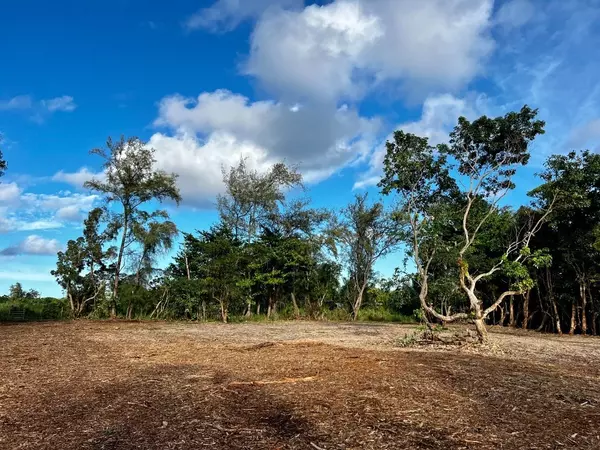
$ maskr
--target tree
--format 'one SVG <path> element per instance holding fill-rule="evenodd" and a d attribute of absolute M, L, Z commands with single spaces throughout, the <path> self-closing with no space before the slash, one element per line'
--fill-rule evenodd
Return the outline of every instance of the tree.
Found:
<path fill-rule="evenodd" d="M 419 284 L 419 299 L 423 311 L 442 321 L 449 322 L 468 317 L 465 313 L 451 315 L 439 313 L 428 301 L 430 268 L 435 256 L 446 248 L 441 245 L 444 229 L 451 228 L 452 214 L 454 210 L 451 206 L 459 194 L 455 181 L 450 177 L 447 156 L 428 144 L 428 139 L 397 130 L 394 134 L 394 140 L 386 142 L 386 155 L 384 161 L 384 176 L 378 185 L 385 195 L 396 193 L 396 214 L 398 219 L 407 229 L 404 237 L 409 247 L 417 272 Z"/>
<path fill-rule="evenodd" d="M 17 282 L 9 287 L 9 298 L 13 300 L 19 300 L 25 298 L 25 292 L 20 282 Z"/>
<path fill-rule="evenodd" d="M 503 255 L 489 270 L 477 274 L 469 270 L 469 252 L 483 226 L 494 213 L 498 211 L 501 199 L 515 187 L 513 180 L 517 167 L 526 165 L 530 157 L 529 144 L 539 135 L 544 133 L 545 122 L 536 119 L 537 111 L 525 106 L 518 112 L 511 112 L 502 117 L 490 118 L 484 116 L 472 122 L 463 117 L 459 118 L 458 124 L 450 135 L 450 143 L 440 148 L 446 152 L 457 162 L 458 173 L 467 180 L 467 187 L 461 192 L 466 202 L 462 214 L 462 226 L 464 237 L 458 256 L 460 285 L 468 298 L 475 317 L 474 321 L 478 334 L 483 341 L 488 337 L 484 321 L 503 301 L 507 296 L 525 293 L 534 284 L 523 265 L 532 255 L 529 249 L 529 243 L 546 219 L 551 207 L 534 222 L 529 222 L 527 228 L 519 231 L 508 244 Z M 477 294 L 477 283 L 504 268 L 511 271 L 517 280 L 510 290 L 503 291 L 489 308 L 483 309 L 483 303 Z M 482 198 L 489 199 L 487 211 L 479 217 L 474 217 L 472 210 L 474 204 Z"/>
<path fill-rule="evenodd" d="M 157 256 L 168 252 L 173 246 L 174 240 L 178 233 L 175 223 L 168 220 L 162 221 L 150 221 L 144 224 L 142 220 L 137 220 L 132 227 L 132 233 L 140 248 L 136 261 L 134 260 L 135 279 L 134 283 L 138 290 L 142 285 L 146 278 L 154 272 L 154 264 Z M 132 304 L 129 300 L 126 315 L 129 320 L 132 316 Z M 164 214 L 164 218 L 169 216 L 165 212 L 160 212 Z M 141 211 L 140 216 L 148 214 Z M 133 297 L 129 296 L 130 301 Z"/>
<path fill-rule="evenodd" d="M 242 159 L 237 166 L 233 167 L 227 172 L 223 169 L 223 179 L 226 189 L 226 194 L 218 196 L 218 208 L 222 222 L 233 231 L 238 238 L 251 240 L 256 237 L 261 227 L 269 220 L 278 214 L 280 208 L 285 202 L 285 190 L 295 187 L 302 186 L 302 176 L 293 168 L 288 167 L 283 163 L 277 163 L 264 173 L 251 169 L 246 165 L 246 160 Z"/>
<path fill-rule="evenodd" d="M 529 250 L 530 241 L 547 218 L 550 210 L 538 215 L 538 221 L 527 221 L 528 227 L 519 230 L 506 245 L 501 255 L 486 269 L 479 271 L 471 264 L 480 234 L 487 223 L 501 211 L 500 201 L 506 193 L 515 187 L 513 180 L 517 167 L 529 161 L 528 145 L 538 135 L 543 133 L 544 122 L 536 120 L 537 111 L 525 106 L 518 112 L 511 112 L 502 117 L 490 118 L 484 116 L 472 122 L 461 116 L 450 136 L 449 144 L 440 145 L 435 148 L 429 146 L 426 139 L 400 132 L 395 135 L 395 142 L 388 145 L 384 169 L 385 175 L 380 185 L 386 193 L 396 191 L 400 198 L 400 212 L 408 223 L 412 243 L 411 247 L 421 282 L 421 304 L 426 311 L 442 321 L 450 321 L 466 317 L 465 313 L 442 315 L 426 302 L 429 267 L 436 253 L 446 246 L 440 241 L 441 229 L 454 228 L 458 210 L 462 232 L 457 255 L 460 286 L 468 300 L 481 341 L 487 338 L 484 321 L 508 296 L 524 293 L 534 285 L 524 264 L 528 259 L 541 257 Z M 477 284 L 491 277 L 502 269 L 515 280 L 512 288 L 499 294 L 488 308 L 483 308 L 483 299 L 478 295 Z M 455 162 L 459 182 L 467 186 L 462 189 L 449 178 Z"/>
<path fill-rule="evenodd" d="M 98 155 L 103 159 L 104 179 L 93 179 L 85 183 L 85 187 L 103 194 L 106 205 L 116 204 L 120 205 L 120 211 L 111 214 L 107 228 L 111 236 L 121 235 L 117 255 L 114 277 L 111 315 L 116 317 L 116 300 L 118 296 L 119 277 L 123 268 L 125 251 L 127 247 L 135 242 L 135 237 L 133 232 L 143 213 L 146 220 L 154 217 L 141 210 L 141 206 L 153 200 L 161 202 L 171 200 L 179 204 L 181 197 L 176 184 L 176 175 L 155 169 L 154 149 L 150 148 L 142 141 L 135 137 L 127 138 L 122 137 L 115 143 L 110 137 L 107 141 L 105 149 L 94 149 L 90 152 Z"/>
<path fill-rule="evenodd" d="M 56 278 L 59 285 L 64 289 L 70 304 L 73 315 L 77 317 L 81 315 L 92 301 L 96 301 L 99 295 L 104 292 L 108 268 L 105 261 L 114 256 L 115 251 L 114 247 L 103 249 L 108 238 L 105 233 L 100 233 L 99 228 L 102 217 L 105 212 L 102 208 L 95 208 L 88 213 L 88 217 L 84 221 L 83 236 L 68 242 L 65 252 L 58 252 L 57 267 L 51 273 Z"/>
<path fill-rule="evenodd" d="M 571 152 L 566 155 L 554 155 L 548 158 L 541 176 L 544 183 L 529 193 L 538 200 L 541 208 L 548 208 L 552 205 L 553 211 L 549 218 L 549 222 L 538 245 L 548 247 L 552 257 L 553 270 L 545 270 L 544 282 L 546 293 L 551 299 L 557 332 L 561 333 L 560 315 L 555 285 L 563 301 L 562 310 L 569 319 L 569 331 L 572 335 L 578 327 L 583 334 L 588 334 L 590 323 L 595 334 L 598 314 L 598 306 L 594 304 L 592 290 L 600 275 L 600 247 L 598 243 L 600 216 L 600 155 L 585 150 L 579 153 Z"/>
<path fill-rule="evenodd" d="M 355 201 L 342 210 L 339 218 L 335 219 L 331 231 L 337 241 L 341 244 L 348 267 L 348 274 L 353 295 L 352 304 L 353 319 L 356 320 L 360 309 L 367 286 L 373 275 L 373 267 L 377 260 L 394 250 L 399 243 L 400 239 L 394 220 L 384 209 L 383 204 L 379 202 L 369 205 L 366 194 L 355 196 Z"/>

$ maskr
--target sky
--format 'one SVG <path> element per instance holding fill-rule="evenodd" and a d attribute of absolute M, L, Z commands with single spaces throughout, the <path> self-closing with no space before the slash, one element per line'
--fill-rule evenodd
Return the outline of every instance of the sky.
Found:
<path fill-rule="evenodd" d="M 102 202 L 100 197 L 83 189 L 83 182 L 99 174 L 101 161 L 88 151 L 103 146 L 108 136 L 139 136 L 156 150 L 157 168 L 176 173 L 183 198 L 182 206 L 166 205 L 181 232 L 205 228 L 217 219 L 215 198 L 223 189 L 221 170 L 245 157 L 252 167 L 262 171 L 280 160 L 299 167 L 315 206 L 342 208 L 355 194 L 368 190 L 376 198 L 386 140 L 396 128 L 429 137 L 432 143 L 443 142 L 459 116 L 502 115 L 526 104 L 539 109 L 539 117 L 547 122 L 546 133 L 533 144 L 531 164 L 517 174 L 517 188 L 508 199 L 514 206 L 528 202 L 526 192 L 538 183 L 536 176 L 548 155 L 578 149 L 600 150 L 600 0 L 332 0 L 318 2 L 298 0 L 109 0 L 84 2 L 77 0 L 24 0 L 0 2 L 0 146 L 10 167 L 0 182 L 0 294 L 17 281 L 46 295 L 62 295 L 50 272 L 56 264 L 56 252 L 81 234 L 82 222 L 88 211 Z M 377 266 L 384 275 L 390 275 L 403 258 L 395 256 Z"/>

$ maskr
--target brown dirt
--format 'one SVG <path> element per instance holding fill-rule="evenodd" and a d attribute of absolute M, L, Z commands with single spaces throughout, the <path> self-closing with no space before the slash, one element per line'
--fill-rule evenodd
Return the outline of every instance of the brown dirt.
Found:
<path fill-rule="evenodd" d="M 0 326 L 0 449 L 11 449 L 405 449 L 600 449 L 600 340 L 592 338 L 546 336 L 530 332 L 493 330 L 489 347 L 397 349 L 393 342 L 412 330 L 406 326 L 299 322 L 239 325 L 102 322 L 76 322 Z"/>

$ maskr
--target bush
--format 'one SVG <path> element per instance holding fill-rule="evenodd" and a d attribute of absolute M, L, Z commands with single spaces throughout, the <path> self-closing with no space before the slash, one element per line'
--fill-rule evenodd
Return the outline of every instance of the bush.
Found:
<path fill-rule="evenodd" d="M 351 316 L 350 312 L 345 309 L 341 308 L 337 308 L 330 310 L 323 310 L 323 317 L 325 320 L 336 321 L 351 321 Z"/>
<path fill-rule="evenodd" d="M 359 310 L 358 319 L 360 321 L 385 322 L 408 323 L 415 323 L 415 318 L 410 316 L 403 315 L 398 313 L 392 312 L 384 308 L 367 308 Z"/>
<path fill-rule="evenodd" d="M 66 299 L 46 298 L 39 299 L 27 299 L 11 300 L 0 303 L 0 322 L 9 322 L 17 320 L 11 312 L 16 309 L 19 310 L 24 310 L 24 321 L 59 320 L 64 320 L 70 318 L 70 309 Z"/>

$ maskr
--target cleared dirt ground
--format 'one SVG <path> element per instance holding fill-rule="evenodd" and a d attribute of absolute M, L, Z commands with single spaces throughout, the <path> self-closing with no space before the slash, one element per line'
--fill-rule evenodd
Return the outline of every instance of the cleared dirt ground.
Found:
<path fill-rule="evenodd" d="M 600 449 L 600 340 L 595 338 L 545 336 L 530 332 L 493 331 L 489 348 L 396 348 L 393 343 L 412 330 L 405 326 L 300 322 L 237 325 L 98 322 L 0 325 L 0 448 L 8 449 L 406 449 Z"/>

